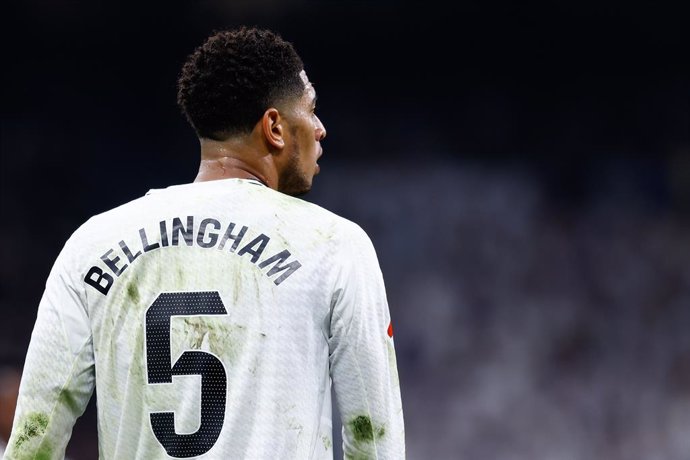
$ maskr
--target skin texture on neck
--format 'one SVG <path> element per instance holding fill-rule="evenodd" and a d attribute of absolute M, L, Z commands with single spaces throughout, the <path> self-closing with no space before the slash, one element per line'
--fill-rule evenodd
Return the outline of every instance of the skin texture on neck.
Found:
<path fill-rule="evenodd" d="M 254 129 L 251 134 L 235 136 L 223 141 L 201 138 L 201 160 L 199 170 L 194 182 L 200 182 L 232 178 L 255 179 L 273 189 L 278 189 L 278 173 L 273 156 L 261 138 L 261 133 Z"/>

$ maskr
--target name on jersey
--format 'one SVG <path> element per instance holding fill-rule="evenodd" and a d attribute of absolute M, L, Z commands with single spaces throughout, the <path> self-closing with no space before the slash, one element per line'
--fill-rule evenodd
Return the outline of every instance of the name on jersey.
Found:
<path fill-rule="evenodd" d="M 139 239 L 134 246 L 121 239 L 116 248 L 111 248 L 102 255 L 98 264 L 91 267 L 84 278 L 85 282 L 103 295 L 107 295 L 114 281 L 118 277 L 139 257 L 146 253 L 167 247 L 184 245 L 210 249 L 224 250 L 246 258 L 261 269 L 266 269 L 265 274 L 268 278 L 276 276 L 272 281 L 278 286 L 302 266 L 298 260 L 288 261 L 292 254 L 286 249 L 263 258 L 264 252 L 271 238 L 262 233 L 245 243 L 245 236 L 249 230 L 247 226 L 238 227 L 234 222 L 224 226 L 217 219 L 205 218 L 195 227 L 194 216 L 187 216 L 184 222 L 179 216 L 169 221 L 161 221 L 155 239 L 150 239 L 144 227 L 138 230 Z"/>

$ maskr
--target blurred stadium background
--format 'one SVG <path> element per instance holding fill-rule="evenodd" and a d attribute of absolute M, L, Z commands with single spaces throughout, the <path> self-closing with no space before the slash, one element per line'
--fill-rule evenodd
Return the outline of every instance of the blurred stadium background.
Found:
<path fill-rule="evenodd" d="M 21 367 L 45 279 L 66 238 L 88 217 L 160 187 L 194 179 L 199 145 L 175 105 L 175 80 L 184 58 L 213 30 L 245 23 L 273 28 L 295 44 L 319 93 L 319 114 L 328 130 L 320 174 L 308 199 L 359 223 L 374 240 L 385 277 L 395 329 L 410 459 L 533 460 L 687 460 L 690 456 L 690 77 L 687 67 L 688 17 L 674 6 L 644 2 L 547 2 L 465 1 L 226 0 L 135 2 L 21 0 L 4 2 L 2 18 L 0 224 L 0 366 Z M 97 459 L 94 401 L 78 422 L 67 454 L 73 460 Z"/>

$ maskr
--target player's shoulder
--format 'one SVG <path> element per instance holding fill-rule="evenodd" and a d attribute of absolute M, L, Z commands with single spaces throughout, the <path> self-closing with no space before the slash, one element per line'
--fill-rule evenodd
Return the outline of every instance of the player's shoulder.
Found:
<path fill-rule="evenodd" d="M 269 189 L 272 194 L 279 200 L 287 205 L 285 211 L 295 218 L 294 220 L 301 222 L 303 226 L 308 227 L 320 232 L 327 232 L 340 239 L 361 239 L 369 241 L 369 237 L 363 228 L 357 223 L 333 211 L 313 202 L 283 194 L 279 192 Z"/>

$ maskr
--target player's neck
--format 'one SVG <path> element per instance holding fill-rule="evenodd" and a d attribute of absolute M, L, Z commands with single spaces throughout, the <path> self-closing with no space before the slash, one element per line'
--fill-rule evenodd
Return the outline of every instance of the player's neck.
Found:
<path fill-rule="evenodd" d="M 277 188 L 277 174 L 270 153 L 262 155 L 245 142 L 217 141 L 201 139 L 201 160 L 199 170 L 195 180 L 197 182 L 235 178 L 256 180 L 271 188 Z"/>

